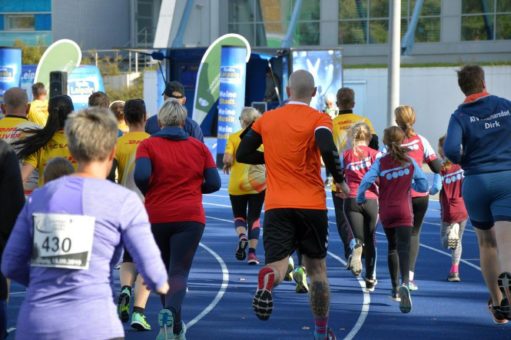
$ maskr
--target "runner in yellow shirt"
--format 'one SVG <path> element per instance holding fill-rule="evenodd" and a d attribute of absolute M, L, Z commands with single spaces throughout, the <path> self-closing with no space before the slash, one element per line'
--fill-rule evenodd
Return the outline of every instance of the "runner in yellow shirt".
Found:
<path fill-rule="evenodd" d="M 244 129 L 262 115 L 255 109 L 250 107 L 245 107 L 240 114 L 240 119 L 242 130 L 230 135 L 226 147 L 223 160 L 224 165 L 223 170 L 227 175 L 230 171 L 229 188 L 229 194 L 232 206 L 234 217 L 234 225 L 239 239 L 236 254 L 236 258 L 241 261 L 246 259 L 246 248 L 249 247 L 248 254 L 248 264 L 253 265 L 260 263 L 256 255 L 256 250 L 260 232 L 260 216 L 265 196 L 266 182 L 265 169 L 264 165 L 252 165 L 240 163 L 235 160 L 236 151 L 241 141 L 240 136 Z"/>
<path fill-rule="evenodd" d="M 137 148 L 141 141 L 150 137 L 144 130 L 146 118 L 146 108 L 143 99 L 134 99 L 123 102 L 123 116 L 129 128 L 128 132 L 118 139 L 115 158 L 118 169 L 118 183 L 137 193 L 142 201 L 144 198 L 134 181 L 135 160 Z M 132 297 L 132 287 L 135 282 L 135 297 L 133 305 L 133 312 L 131 316 L 131 327 L 143 331 L 147 331 L 151 330 L 151 325 L 147 322 L 145 314 L 145 308 L 150 292 L 145 286 L 142 277 L 138 275 L 134 262 L 129 252 L 125 248 L 122 263 L 120 269 L 121 292 L 118 299 L 118 313 L 121 321 L 126 322 L 129 320 L 130 301 Z"/>
<path fill-rule="evenodd" d="M 43 83 L 38 82 L 32 85 L 32 91 L 34 99 L 30 105 L 30 109 L 28 115 L 28 120 L 42 127 L 45 127 L 48 117 L 48 107 L 47 92 L 45 88 Z"/>
<path fill-rule="evenodd" d="M 22 173 L 23 180 L 26 181 L 32 171 L 36 169 L 39 174 L 39 186 L 44 185 L 43 176 L 44 169 L 49 160 L 56 157 L 62 157 L 68 159 L 73 165 L 76 171 L 77 164 L 72 157 L 67 146 L 67 139 L 63 130 L 65 122 L 69 114 L 74 111 L 74 107 L 71 98 L 66 95 L 52 97 L 49 102 L 49 118 L 48 122 L 43 129 L 38 130 L 26 138 L 13 144 L 20 148 L 18 155 L 23 160 Z"/>
<path fill-rule="evenodd" d="M 334 141 L 340 155 L 351 146 L 347 145 L 348 136 L 348 132 L 351 127 L 357 123 L 363 122 L 369 127 L 372 137 L 368 146 L 378 151 L 378 137 L 375 133 L 373 126 L 370 120 L 365 117 L 353 113 L 353 109 L 355 105 L 355 96 L 354 91 L 350 88 L 340 88 L 337 93 L 337 105 L 339 109 L 339 113 L 333 120 L 333 128 L 332 132 Z M 337 228 L 343 244 L 345 258 L 349 261 L 349 257 L 351 252 L 351 248 L 350 241 L 354 238 L 351 229 L 345 218 L 343 208 L 344 200 L 335 195 L 335 186 L 332 186 L 332 198 L 334 203 Z"/>
<path fill-rule="evenodd" d="M 4 93 L 4 102 L 1 106 L 2 110 L 5 115 L 0 121 L 0 138 L 10 144 L 12 144 L 26 137 L 28 131 L 37 131 L 40 127 L 36 124 L 27 120 L 27 113 L 29 109 L 27 94 L 24 89 L 18 88 L 11 88 Z M 37 187 L 38 177 L 37 172 L 34 171 L 28 180 L 24 184 L 24 191 L 27 196 Z M 19 148 L 14 145 L 16 153 L 19 153 Z M 20 168 L 22 164 L 20 161 Z"/>

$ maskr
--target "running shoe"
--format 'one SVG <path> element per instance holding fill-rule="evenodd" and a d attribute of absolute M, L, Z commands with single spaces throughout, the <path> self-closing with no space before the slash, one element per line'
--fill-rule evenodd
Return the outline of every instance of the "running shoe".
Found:
<path fill-rule="evenodd" d="M 181 322 L 182 326 L 181 330 L 179 334 L 175 334 L 173 333 L 171 337 L 167 338 L 170 340 L 186 340 L 185 333 L 186 335 L 186 326 L 184 322 Z"/>
<path fill-rule="evenodd" d="M 351 256 L 351 260 L 349 262 L 349 268 L 355 277 L 358 277 L 362 271 L 362 260 L 361 262 L 363 248 L 361 243 L 357 240 L 357 242 L 353 249 Z"/>
<path fill-rule="evenodd" d="M 271 291 L 273 287 L 275 280 L 275 273 L 272 268 L 264 267 L 259 271 L 258 278 L 258 287 L 254 296 L 252 305 L 255 313 L 257 317 L 261 320 L 268 320 L 272 312 L 273 308 L 273 300 Z"/>
<path fill-rule="evenodd" d="M 248 256 L 248 264 L 251 265 L 256 265 L 260 263 L 260 262 L 255 253 L 249 253 Z"/>
<path fill-rule="evenodd" d="M 248 241 L 246 237 L 243 237 L 239 239 L 238 247 L 237 247 L 235 256 L 237 260 L 242 261 L 246 259 L 246 249 L 248 245 Z"/>
<path fill-rule="evenodd" d="M 128 288 L 124 288 L 121 292 L 121 293 L 118 299 L 118 303 L 117 308 L 119 317 L 122 322 L 125 323 L 129 321 L 130 313 L 129 315 L 130 304 L 131 294 L 131 290 Z"/>
<path fill-rule="evenodd" d="M 457 248 L 459 241 L 459 230 L 460 226 L 458 223 L 454 223 L 451 227 L 449 232 L 448 235 L 448 249 L 452 249 L 453 250 Z"/>
<path fill-rule="evenodd" d="M 405 285 L 401 285 L 399 289 L 399 294 L 400 302 L 399 307 L 401 312 L 404 313 L 409 313 L 412 309 L 412 302 L 409 288 Z"/>
<path fill-rule="evenodd" d="M 373 292 L 375 289 L 376 284 L 377 286 L 378 281 L 375 279 L 371 279 L 365 278 L 365 286 L 367 291 L 369 292 Z"/>
<path fill-rule="evenodd" d="M 293 278 L 296 283 L 296 290 L 295 288 L 296 293 L 308 293 L 309 290 L 307 282 L 306 271 L 304 267 L 302 266 L 298 266 L 293 273 Z"/>
<path fill-rule="evenodd" d="M 460 282 L 461 280 L 458 272 L 450 272 L 447 278 L 447 281 L 452 282 Z"/>
<path fill-rule="evenodd" d="M 150 331 L 151 329 L 151 325 L 147 322 L 146 317 L 144 314 L 138 312 L 134 312 L 132 315 L 131 322 L 131 327 L 137 330 L 142 331 Z"/>
<path fill-rule="evenodd" d="M 156 338 L 156 340 L 168 340 L 173 338 L 174 337 L 173 328 L 173 324 L 174 324 L 172 312 L 168 309 L 161 309 L 158 315 L 158 321 L 160 328 L 160 330 Z"/>
<path fill-rule="evenodd" d="M 493 299 L 489 298 L 488 303 L 488 309 L 492 317 L 495 324 L 504 324 L 508 323 L 508 319 L 507 319 L 505 314 L 501 311 L 500 306 L 495 306 L 492 304 L 492 300 Z"/>
<path fill-rule="evenodd" d="M 325 336 L 322 334 L 314 333 L 314 339 L 317 340 L 336 340 L 336 337 L 332 329 L 328 327 L 326 336 Z"/>
<path fill-rule="evenodd" d="M 498 286 L 502 293 L 503 298 L 500 305 L 500 310 L 509 321 L 511 318 L 511 273 L 504 272 L 499 275 L 498 280 Z"/>
<path fill-rule="evenodd" d="M 401 301 L 400 300 L 400 297 L 398 291 L 398 290 L 395 286 L 393 289 L 392 287 L 391 294 L 391 299 L 397 302 Z"/>
<path fill-rule="evenodd" d="M 415 281 L 410 280 L 408 285 L 408 289 L 411 291 L 417 291 L 419 289 L 416 283 L 415 282 Z"/>
<path fill-rule="evenodd" d="M 293 258 L 291 257 L 289 257 L 288 264 L 288 266 L 286 274 L 284 278 L 284 281 L 291 281 L 293 280 L 294 262 Z"/>

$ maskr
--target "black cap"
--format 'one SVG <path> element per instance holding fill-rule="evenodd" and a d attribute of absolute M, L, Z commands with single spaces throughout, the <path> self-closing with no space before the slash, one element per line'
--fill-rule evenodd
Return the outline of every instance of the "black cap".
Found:
<path fill-rule="evenodd" d="M 179 82 L 177 81 L 171 81 L 166 83 L 166 86 L 164 91 L 161 95 L 166 95 L 168 97 L 179 99 L 184 98 L 185 96 L 184 86 Z M 176 92 L 180 94 L 180 96 L 176 96 L 175 94 Z"/>

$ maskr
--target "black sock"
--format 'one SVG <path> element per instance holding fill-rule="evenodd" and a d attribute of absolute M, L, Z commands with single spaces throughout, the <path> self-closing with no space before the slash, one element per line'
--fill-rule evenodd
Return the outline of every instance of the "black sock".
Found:
<path fill-rule="evenodd" d="M 132 288 L 132 287 L 128 285 L 125 285 L 121 287 L 121 292 L 126 288 L 128 289 L 131 294 Z"/>
<path fill-rule="evenodd" d="M 134 314 L 135 312 L 137 313 L 144 314 L 145 310 L 146 309 L 141 307 L 135 306 L 134 305 L 133 310 Z"/>
<path fill-rule="evenodd" d="M 239 239 L 245 238 L 246 240 L 247 237 L 245 233 L 241 233 L 238 235 Z"/>
<path fill-rule="evenodd" d="M 254 253 L 255 254 L 256 253 L 256 249 L 255 248 L 251 248 L 251 246 L 248 251 L 249 255 L 250 253 Z"/>

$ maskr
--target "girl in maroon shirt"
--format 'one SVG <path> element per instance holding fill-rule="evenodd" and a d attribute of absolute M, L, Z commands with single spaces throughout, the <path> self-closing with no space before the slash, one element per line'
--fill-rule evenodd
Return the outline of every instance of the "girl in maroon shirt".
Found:
<path fill-rule="evenodd" d="M 460 282 L 459 271 L 459 267 L 462 251 L 462 238 L 467 221 L 468 215 L 462 195 L 463 169 L 458 165 L 451 162 L 445 158 L 443 147 L 445 136 L 439 138 L 438 152 L 443 161 L 440 174 L 435 174 L 434 183 L 429 193 L 433 195 L 440 192 L 439 198 L 441 209 L 441 217 L 442 221 L 441 236 L 442 243 L 445 248 L 452 250 L 452 265 L 447 280 L 451 282 Z"/>
<path fill-rule="evenodd" d="M 359 276 L 362 271 L 362 250 L 365 254 L 365 276 L 366 290 L 373 291 L 376 284 L 375 269 L 376 250 L 375 245 L 375 233 L 378 216 L 378 190 L 377 186 L 373 184 L 366 193 L 366 203 L 359 205 L 356 201 L 357 191 L 364 175 L 368 172 L 371 166 L 379 156 L 379 152 L 373 149 L 368 146 L 372 136 L 371 131 L 368 125 L 362 122 L 352 126 L 348 132 L 348 142 L 352 147 L 344 151 L 341 160 L 341 164 L 346 182 L 349 188 L 350 192 L 344 200 L 344 213 L 355 237 L 351 242 L 352 253 L 348 262 L 348 267 L 355 276 Z"/>
<path fill-rule="evenodd" d="M 384 136 L 383 141 L 387 149 L 387 154 L 376 160 L 361 182 L 357 196 L 357 203 L 361 204 L 366 202 L 366 192 L 375 181 L 379 179 L 379 209 L 380 217 L 388 242 L 388 263 L 392 286 L 392 298 L 400 303 L 400 310 L 404 313 L 411 312 L 412 304 L 409 287 L 409 269 L 410 263 L 409 259 L 411 232 L 413 224 L 413 215 L 411 193 L 412 188 L 419 192 L 427 192 L 429 187 L 427 179 L 421 169 L 413 159 L 407 155 L 407 149 L 401 146 L 405 136 L 401 128 L 394 126 L 384 129 Z M 401 286 L 399 286 L 399 271 L 401 275 Z"/>

